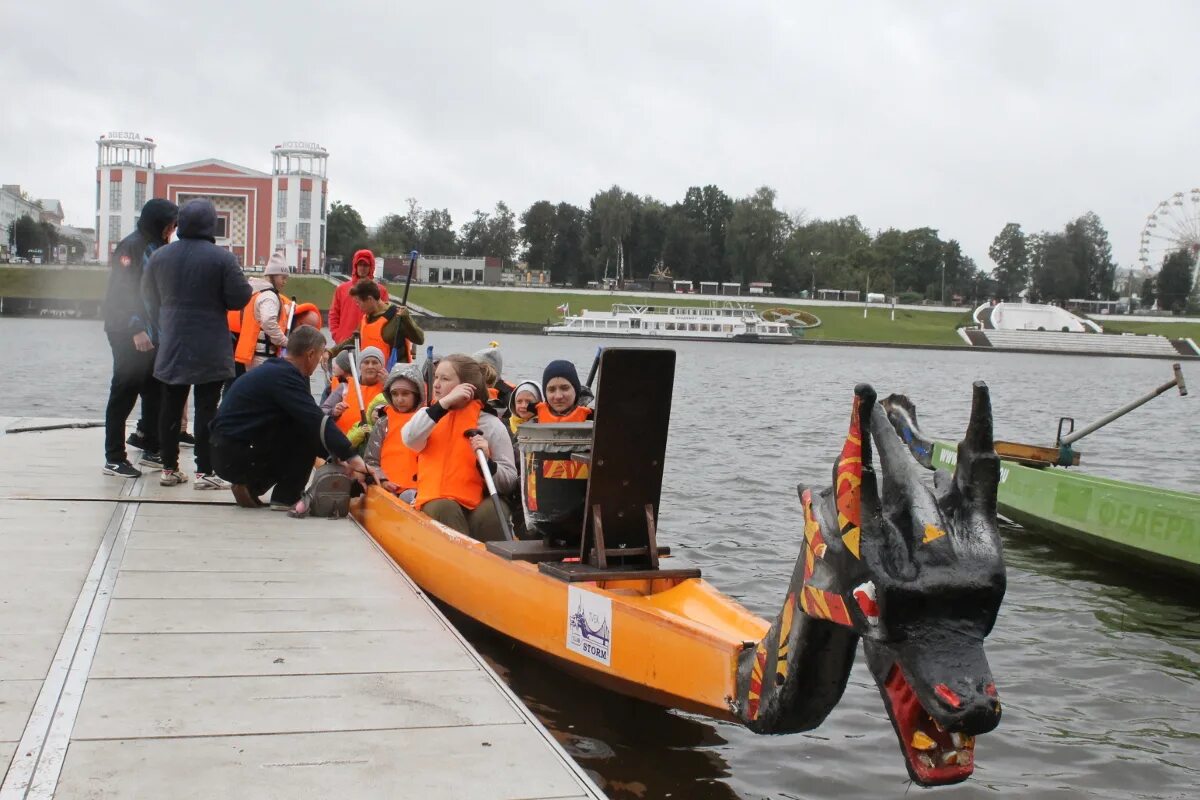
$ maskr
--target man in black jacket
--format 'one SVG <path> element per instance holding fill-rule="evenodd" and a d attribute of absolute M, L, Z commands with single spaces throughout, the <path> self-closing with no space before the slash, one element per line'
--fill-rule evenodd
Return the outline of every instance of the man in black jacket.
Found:
<path fill-rule="evenodd" d="M 141 293 L 143 271 L 152 254 L 167 242 L 176 226 L 178 207 L 169 200 L 154 198 L 145 203 L 134 232 L 122 240 L 112 255 L 104 309 L 104 327 L 113 355 L 113 373 L 105 418 L 105 474 L 131 478 L 137 478 L 142 473 L 129 463 L 125 446 L 125 424 L 138 396 L 142 399 L 140 430 L 144 433 L 142 462 L 150 466 L 160 466 L 158 432 L 162 387 L 153 375 L 155 356 L 155 337 Z"/>
<path fill-rule="evenodd" d="M 163 403 L 159 423 L 160 453 L 163 463 L 160 485 L 175 486 L 188 480 L 178 465 L 180 423 L 189 392 L 194 386 L 196 489 L 229 488 L 212 470 L 209 447 L 209 425 L 216 412 L 223 382 L 234 376 L 233 350 L 229 334 L 227 311 L 244 309 L 253 292 L 233 253 L 215 244 L 217 214 L 212 202 L 198 198 L 185 204 L 179 213 L 178 240 L 158 250 L 147 264 L 141 290 L 160 337 L 153 376 L 164 384 Z"/>
<path fill-rule="evenodd" d="M 248 508 L 262 505 L 258 498 L 272 487 L 271 507 L 291 508 L 300 500 L 317 456 L 334 456 L 345 461 L 348 470 L 366 475 L 365 463 L 331 418 L 323 414 L 312 397 L 309 380 L 325 353 L 324 333 L 305 324 L 289 334 L 284 358 L 268 358 L 259 366 L 239 377 L 228 389 L 211 427 L 212 458 L 219 476 L 230 482 L 237 504 Z"/>

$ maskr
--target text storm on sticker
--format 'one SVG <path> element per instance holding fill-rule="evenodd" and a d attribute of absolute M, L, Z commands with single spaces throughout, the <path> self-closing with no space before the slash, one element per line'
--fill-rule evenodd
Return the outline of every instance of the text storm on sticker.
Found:
<path fill-rule="evenodd" d="M 573 586 L 568 586 L 567 611 L 568 620 L 566 645 L 567 649 L 578 653 L 601 663 L 607 666 L 611 665 L 612 615 L 611 599 Z"/>

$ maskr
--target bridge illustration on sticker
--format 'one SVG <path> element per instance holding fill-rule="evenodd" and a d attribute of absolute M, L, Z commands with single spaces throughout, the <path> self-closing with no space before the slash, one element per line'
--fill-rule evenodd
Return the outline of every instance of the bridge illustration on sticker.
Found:
<path fill-rule="evenodd" d="M 567 601 L 567 633 L 566 648 L 608 666 L 611 665 L 612 608 L 610 599 L 569 585 Z"/>

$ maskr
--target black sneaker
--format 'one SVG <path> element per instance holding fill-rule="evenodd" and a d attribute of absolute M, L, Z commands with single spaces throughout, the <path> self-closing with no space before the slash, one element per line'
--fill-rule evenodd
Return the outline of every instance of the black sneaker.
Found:
<path fill-rule="evenodd" d="M 179 446 L 184 447 L 194 447 L 195 443 L 195 437 L 188 432 L 185 431 L 180 433 L 179 438 Z"/>
<path fill-rule="evenodd" d="M 139 478 L 143 473 L 132 465 L 127 459 L 119 462 L 107 462 L 102 469 L 103 474 L 119 477 L 128 478 Z"/>
<path fill-rule="evenodd" d="M 161 457 L 158 453 L 147 451 L 143 451 L 138 461 L 139 465 L 142 465 L 161 470 L 163 467 L 163 463 Z"/>
<path fill-rule="evenodd" d="M 128 437 L 126 441 L 127 445 L 140 450 L 145 449 L 145 434 L 139 429 L 135 429 Z"/>

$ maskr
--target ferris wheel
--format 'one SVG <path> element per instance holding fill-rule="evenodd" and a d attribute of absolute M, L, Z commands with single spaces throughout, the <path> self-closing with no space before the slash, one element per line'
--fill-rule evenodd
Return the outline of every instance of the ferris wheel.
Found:
<path fill-rule="evenodd" d="M 1178 192 L 1157 205 L 1147 218 L 1141 234 L 1139 254 L 1139 260 L 1143 266 L 1155 270 L 1160 269 L 1166 256 L 1182 249 L 1188 250 L 1195 259 L 1200 253 L 1200 188 L 1195 188 L 1188 192 Z"/>

